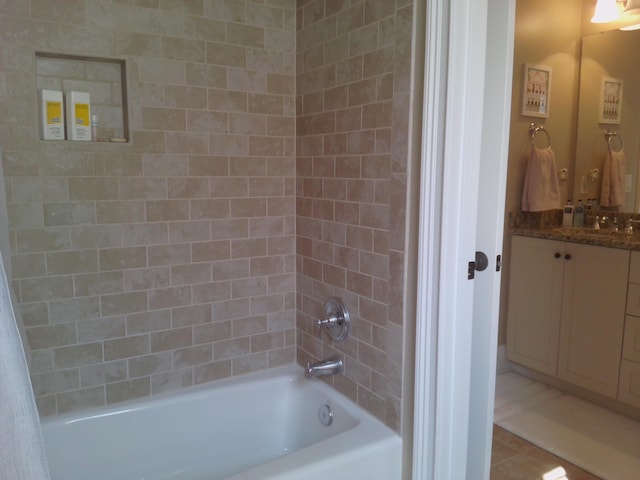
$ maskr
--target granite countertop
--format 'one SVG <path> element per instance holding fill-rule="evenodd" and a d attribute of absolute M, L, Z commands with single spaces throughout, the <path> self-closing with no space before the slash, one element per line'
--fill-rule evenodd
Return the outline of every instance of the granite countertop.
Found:
<path fill-rule="evenodd" d="M 624 231 L 614 232 L 608 229 L 596 231 L 592 228 L 572 227 L 548 227 L 546 228 L 515 228 L 510 230 L 513 235 L 517 235 L 540 238 L 563 241 L 606 247 L 640 251 L 640 230 L 636 229 L 632 234 L 625 233 Z"/>
<path fill-rule="evenodd" d="M 628 214 L 616 212 L 589 212 L 585 217 L 585 227 L 577 227 L 561 226 L 562 220 L 562 210 L 557 210 L 542 212 L 513 212 L 509 214 L 509 230 L 511 234 L 532 237 L 571 242 L 591 245 L 640 251 L 640 216 L 636 214 Z M 608 216 L 617 220 L 620 230 L 616 232 L 608 225 L 603 227 L 599 230 L 595 230 L 592 226 L 595 222 L 595 214 Z M 624 227 L 633 219 L 633 233 L 627 233 Z"/>

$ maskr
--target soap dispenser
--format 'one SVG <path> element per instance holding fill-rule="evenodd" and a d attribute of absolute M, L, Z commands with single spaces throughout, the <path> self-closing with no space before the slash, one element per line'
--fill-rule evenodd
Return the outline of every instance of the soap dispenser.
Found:
<path fill-rule="evenodd" d="M 581 199 L 580 199 L 577 206 L 576 206 L 574 210 L 573 221 L 573 226 L 579 227 L 583 227 L 584 225 L 585 207 L 584 207 Z"/>
<path fill-rule="evenodd" d="M 563 226 L 571 226 L 573 225 L 573 221 L 574 207 L 570 199 L 565 206 L 563 208 Z"/>

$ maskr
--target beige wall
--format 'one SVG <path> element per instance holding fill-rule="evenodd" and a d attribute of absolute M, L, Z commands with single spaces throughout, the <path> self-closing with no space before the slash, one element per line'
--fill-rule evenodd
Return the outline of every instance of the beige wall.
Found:
<path fill-rule="evenodd" d="M 0 4 L 1 49 L 0 62 L 0 129 L 10 220 L 13 279 L 33 355 L 32 379 L 41 414 L 50 415 L 167 391 L 296 360 L 305 362 L 338 352 L 346 358 L 346 375 L 334 378 L 336 387 L 399 431 L 403 389 L 410 387 L 402 381 L 405 333 L 413 328 L 406 317 L 406 228 L 410 95 L 412 0 L 363 0 L 347 2 L 276 0 L 217 0 L 63 1 L 33 0 Z M 126 144 L 53 142 L 38 139 L 35 51 L 124 59 L 127 63 L 131 142 Z M 355 319 L 351 338 L 339 346 L 318 340 L 311 323 L 330 294 L 342 296 Z"/>
<path fill-rule="evenodd" d="M 404 320 L 405 241 L 408 156 L 412 5 L 410 1 L 325 2 L 321 0 L 298 1 L 297 93 L 297 233 L 298 359 L 302 362 L 324 358 L 337 353 L 345 357 L 346 375 L 327 379 L 338 389 L 396 429 L 400 429 L 401 414 Z M 353 326 L 351 337 L 338 345 L 319 335 L 313 321 L 322 311 L 322 305 L 329 296 L 342 297 L 352 315 Z"/>

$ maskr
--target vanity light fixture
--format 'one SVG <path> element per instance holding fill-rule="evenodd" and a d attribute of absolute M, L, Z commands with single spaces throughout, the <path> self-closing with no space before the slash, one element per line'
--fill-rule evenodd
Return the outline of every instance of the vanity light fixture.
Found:
<path fill-rule="evenodd" d="M 635 15 L 639 15 L 640 13 L 640 0 L 625 0 L 624 3 L 624 9 L 622 13 L 625 16 Z"/>
<path fill-rule="evenodd" d="M 614 21 L 624 17 L 640 15 L 640 0 L 597 0 L 593 16 L 590 21 L 593 23 L 604 23 Z"/>
<path fill-rule="evenodd" d="M 640 24 L 632 24 L 634 25 L 630 25 L 623 27 L 622 27 L 618 30 L 625 31 L 629 31 L 640 30 Z"/>
<path fill-rule="evenodd" d="M 623 16 L 631 16 L 640 15 L 640 0 L 625 0 L 624 5 L 624 9 L 622 13 Z M 629 25 L 620 28 L 619 30 L 626 31 L 632 31 L 640 29 L 640 23 L 637 23 Z"/>

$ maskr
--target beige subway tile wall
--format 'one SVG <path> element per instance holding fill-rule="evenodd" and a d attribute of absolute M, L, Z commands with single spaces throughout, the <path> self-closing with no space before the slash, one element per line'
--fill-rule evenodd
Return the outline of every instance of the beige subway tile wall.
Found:
<path fill-rule="evenodd" d="M 295 361 L 303 363 L 337 353 L 345 357 L 346 375 L 324 379 L 400 432 L 407 350 L 403 348 L 412 320 L 407 321 L 407 218 L 410 121 L 413 109 L 410 83 L 413 0 L 59 0 L 0 1 L 0 131 L 10 222 L 13 280 L 32 355 L 32 380 L 41 415 L 51 415 L 150 395 Z M 45 141 L 39 139 L 37 90 L 53 81 L 44 69 L 38 84 L 35 52 L 121 59 L 126 61 L 129 143 Z M 354 316 L 352 336 L 340 345 L 318 338 L 313 322 L 327 297 L 341 296 Z M 78 78 L 88 82 L 88 73 L 77 71 Z"/>
<path fill-rule="evenodd" d="M 1 6 L 0 133 L 8 195 L 14 285 L 33 357 L 32 376 L 40 412 L 45 416 L 168 391 L 295 360 L 295 0 L 269 1 L 214 0 L 164 1 L 30 1 L 3 2 Z M 39 140 L 37 88 L 80 89 L 91 85 L 93 102 L 107 126 L 111 97 L 120 99 L 117 82 L 117 71 L 94 71 L 118 66 L 46 58 L 35 61 L 37 52 L 126 60 L 131 139 L 128 144 Z"/>
<path fill-rule="evenodd" d="M 296 156 L 298 341 L 297 356 L 299 362 L 322 359 L 337 354 L 345 358 L 345 375 L 326 379 L 335 387 L 399 432 L 402 426 L 403 363 L 406 307 L 405 303 L 406 221 L 409 122 L 411 117 L 410 91 L 411 43 L 413 4 L 412 0 L 384 1 L 347 1 L 299 0 L 297 9 L 296 92 L 297 123 Z M 313 320 L 322 313 L 322 304 L 331 296 L 341 297 L 350 311 L 353 324 L 351 336 L 343 343 L 334 343 L 326 336 L 319 336 Z"/>

